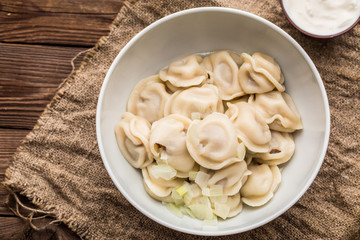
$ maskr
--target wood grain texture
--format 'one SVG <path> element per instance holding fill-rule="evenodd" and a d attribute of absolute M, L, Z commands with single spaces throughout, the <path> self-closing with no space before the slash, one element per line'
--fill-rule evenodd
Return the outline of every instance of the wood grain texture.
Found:
<path fill-rule="evenodd" d="M 76 54 L 88 48 L 72 47 L 42 46 L 37 45 L 13 44 L 0 43 L 0 127 L 32 129 L 46 105 L 52 98 L 59 85 L 72 70 L 71 60 Z M 75 64 L 79 65 L 83 55 L 76 59 Z"/>
<path fill-rule="evenodd" d="M 123 0 L 99 0 L 97 1 L 83 0 L 2 0 L 0 4 L 0 42 L 43 44 L 81 46 L 93 46 L 101 36 L 107 35 L 110 23 L 112 22 L 122 5 Z"/>
<path fill-rule="evenodd" d="M 21 143 L 22 139 L 30 132 L 30 130 L 16 129 L 0 129 L 0 183 L 5 179 L 4 173 L 10 162 L 14 153 L 15 153 L 16 149 Z M 8 192 L 3 185 L 0 185 L 0 216 L 5 215 L 14 215 L 8 208 L 3 201 L 7 198 Z"/>
<path fill-rule="evenodd" d="M 110 25 L 123 4 L 123 0 L 0 0 L 0 7 L 0 182 L 4 180 L 4 173 L 9 164 L 16 149 L 35 124 L 45 107 L 51 100 L 60 83 L 65 79 L 72 70 L 71 59 L 80 52 L 94 46 L 100 37 L 108 34 Z M 8 195 L 7 190 L 0 184 L 0 239 L 78 239 L 80 238 L 63 224 L 53 225 L 48 223 L 54 219 L 48 218 L 36 222 L 37 226 L 43 229 L 39 231 L 32 230 L 28 223 L 12 213 L 4 203 Z M 21 201 L 28 206 L 32 206 L 30 201 L 21 196 Z M 75 62 L 76 67 L 80 64 L 83 54 Z"/>
<path fill-rule="evenodd" d="M 23 220 L 17 217 L 1 217 L 0 220 L 0 239 L 10 239 L 8 240 L 17 239 L 26 239 L 26 234 L 29 229 L 29 228 L 26 224 L 25 225 Z M 18 229 L 15 232 L 14 229 Z"/>
<path fill-rule="evenodd" d="M 36 226 L 43 228 L 39 231 L 36 231 L 30 228 L 29 224 L 25 221 L 17 217 L 4 217 L 0 219 L 0 239 L 8 240 L 31 239 L 47 240 L 48 239 L 64 239 L 62 240 L 81 239 L 76 235 L 63 224 L 53 225 L 49 225 L 50 219 L 43 219 L 35 222 Z M 12 230 L 17 228 L 17 231 Z"/>

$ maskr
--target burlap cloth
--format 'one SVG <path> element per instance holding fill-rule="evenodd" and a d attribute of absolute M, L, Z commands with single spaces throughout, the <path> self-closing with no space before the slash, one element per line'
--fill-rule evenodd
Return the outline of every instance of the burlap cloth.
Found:
<path fill-rule="evenodd" d="M 102 38 L 99 42 L 87 55 L 80 68 L 66 79 L 30 134 L 26 138 L 15 154 L 14 160 L 6 173 L 6 185 L 26 196 L 42 209 L 47 211 L 65 223 L 80 236 L 89 239 L 200 239 L 201 237 L 185 234 L 171 230 L 158 224 L 141 214 L 124 198 L 111 181 L 102 163 L 98 148 L 95 131 L 95 115 L 98 96 L 102 82 L 111 63 L 123 46 L 139 31 L 156 20 L 171 13 L 184 9 L 203 6 L 221 6 L 237 8 L 256 14 L 276 24 L 295 38 L 311 57 L 322 76 L 329 99 L 331 114 L 331 133 L 329 146 L 324 163 L 315 181 L 303 197 L 290 209 L 281 216 L 264 226 L 251 231 L 222 238 L 249 239 L 359 239 L 360 235 L 360 92 L 360 58 L 359 54 L 360 42 L 360 27 L 356 26 L 353 30 L 342 36 L 328 40 L 319 40 L 308 37 L 295 30 L 286 19 L 277 0 L 258 1 L 244 0 L 239 1 L 221 0 L 207 1 L 151 0 L 149 1 L 126 1 L 113 23 L 109 36 Z"/>

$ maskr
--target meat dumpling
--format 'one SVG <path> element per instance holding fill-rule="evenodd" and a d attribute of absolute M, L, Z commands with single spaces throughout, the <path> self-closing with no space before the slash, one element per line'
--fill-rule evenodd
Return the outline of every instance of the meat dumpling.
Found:
<path fill-rule="evenodd" d="M 245 148 L 243 144 L 238 141 L 235 128 L 226 115 L 214 112 L 206 117 L 202 120 L 193 120 L 189 128 L 186 138 L 186 144 L 190 154 L 199 165 L 209 169 L 217 170 L 233 163 L 238 162 L 243 160 L 245 153 Z"/>
<path fill-rule="evenodd" d="M 230 207 L 230 209 L 228 217 L 233 217 L 237 215 L 241 212 L 243 207 L 242 202 L 240 197 L 240 193 L 238 193 L 232 196 L 228 196 L 228 198 L 226 202 L 226 205 Z"/>
<path fill-rule="evenodd" d="M 238 76 L 241 88 L 248 94 L 257 93 L 263 93 L 271 91 L 275 88 L 279 91 L 284 91 L 285 89 L 283 84 L 284 80 L 280 67 L 276 61 L 271 57 L 267 55 L 257 52 L 251 56 L 246 53 L 242 53 L 241 56 L 244 61 L 239 70 Z"/>
<path fill-rule="evenodd" d="M 295 143 L 294 141 L 291 133 L 272 131 L 271 132 L 270 151 L 266 153 L 258 153 L 253 156 L 256 157 L 257 161 L 261 163 L 265 163 L 271 165 L 278 165 L 287 162 L 293 155 L 295 151 Z"/>
<path fill-rule="evenodd" d="M 179 90 L 172 94 L 170 98 L 167 102 L 165 106 L 164 113 L 165 116 L 176 113 L 176 114 L 180 114 L 192 119 L 194 118 L 198 118 L 202 119 L 213 112 L 218 112 L 223 113 L 224 109 L 223 106 L 222 101 L 219 96 L 218 90 L 215 86 L 206 84 L 201 87 L 193 87 L 183 90 Z"/>
<path fill-rule="evenodd" d="M 241 162 L 236 162 L 230 165 L 216 171 L 208 170 L 209 169 L 200 168 L 200 171 L 204 172 L 210 175 L 206 188 L 211 189 L 213 185 L 221 186 L 223 196 L 224 195 L 234 195 L 239 192 L 240 189 L 250 173 L 247 168 L 247 165 L 245 161 L 239 161 Z"/>
<path fill-rule="evenodd" d="M 241 199 L 240 194 L 239 192 L 232 196 L 211 197 L 210 198 L 211 204 L 215 215 L 216 215 L 220 217 L 225 220 L 227 218 L 233 217 L 237 215 L 242 211 L 243 205 Z"/>
<path fill-rule="evenodd" d="M 209 72 L 210 78 L 214 85 L 218 87 L 220 95 L 223 100 L 230 100 L 240 96 L 246 95 L 239 83 L 238 78 L 238 70 L 239 68 L 233 56 L 227 51 L 219 51 L 214 53 L 213 53 L 205 58 L 202 64 L 207 71 Z"/>
<path fill-rule="evenodd" d="M 163 70 L 159 72 L 159 76 L 162 81 L 166 82 L 168 81 L 171 85 L 167 85 L 171 90 L 175 90 L 175 88 L 197 86 L 203 83 L 207 78 L 207 74 L 204 68 L 200 66 L 201 60 L 202 62 L 202 57 L 197 55 L 191 55 L 183 59 L 173 62 L 169 65 L 167 70 Z M 170 86 L 172 85 L 175 87 Z"/>
<path fill-rule="evenodd" d="M 277 189 L 281 181 L 281 174 L 279 169 L 276 165 L 272 166 L 265 164 L 260 165 L 256 163 L 252 163 L 247 167 L 252 173 L 247 179 L 247 180 L 241 189 L 240 193 L 242 197 L 242 201 L 246 204 L 250 206 L 257 207 L 263 205 L 269 201 L 273 196 L 273 194 Z"/>
<path fill-rule="evenodd" d="M 127 104 L 127 111 L 132 113 L 138 116 L 144 117 L 151 123 L 163 117 L 164 108 L 166 102 L 170 96 L 170 95 L 166 90 L 164 83 L 159 79 L 158 75 L 155 75 L 142 80 L 136 85 L 130 94 Z"/>
<path fill-rule="evenodd" d="M 303 127 L 300 115 L 291 97 L 287 94 L 283 92 L 273 91 L 272 92 L 261 94 L 256 94 L 254 99 L 252 103 L 255 107 L 259 113 L 266 121 L 269 125 L 270 129 L 283 132 L 292 132 L 296 130 L 302 129 Z"/>
<path fill-rule="evenodd" d="M 186 133 L 192 120 L 184 116 L 177 114 L 173 114 L 165 117 L 153 123 L 151 128 L 150 139 L 150 150 L 154 157 L 158 162 L 165 163 L 172 167 L 177 171 L 176 176 L 184 178 L 188 177 L 188 172 L 194 170 L 198 167 L 196 163 L 189 153 L 186 146 Z"/>
<path fill-rule="evenodd" d="M 270 130 L 265 120 L 256 110 L 251 104 L 241 101 L 234 104 L 228 102 L 228 109 L 225 113 L 236 127 L 237 133 L 238 136 L 249 150 L 253 152 L 268 152 L 269 148 L 269 143 L 271 139 L 271 135 Z"/>
<path fill-rule="evenodd" d="M 168 180 L 166 180 L 160 177 L 156 178 L 152 171 L 153 166 L 154 168 L 155 162 L 147 167 L 142 169 L 143 181 L 146 192 L 152 197 L 160 201 L 169 202 L 171 202 L 175 201 L 171 197 L 171 193 L 174 188 L 178 188 L 182 185 L 184 180 L 183 179 L 175 178 Z"/>
<path fill-rule="evenodd" d="M 118 146 L 125 159 L 135 168 L 143 168 L 153 162 L 153 159 L 150 153 L 149 148 L 150 123 L 145 119 L 141 117 L 131 114 L 133 113 L 125 112 L 120 120 L 115 127 L 115 134 Z"/>

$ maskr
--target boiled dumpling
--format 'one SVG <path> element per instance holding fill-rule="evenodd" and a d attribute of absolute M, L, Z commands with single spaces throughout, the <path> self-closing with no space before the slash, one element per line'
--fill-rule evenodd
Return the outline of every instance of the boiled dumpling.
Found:
<path fill-rule="evenodd" d="M 197 167 L 197 165 L 189 153 L 186 146 L 186 133 L 191 121 L 190 119 L 184 116 L 177 114 L 173 114 L 165 117 L 153 123 L 151 128 L 150 139 L 150 150 L 154 157 L 158 162 L 165 163 L 174 168 L 177 172 L 176 176 L 186 178 L 184 177 L 188 177 L 188 172 L 192 170 Z"/>
<path fill-rule="evenodd" d="M 166 102 L 170 96 L 170 95 L 166 90 L 164 83 L 159 79 L 158 75 L 155 75 L 142 80 L 135 86 L 130 95 L 128 101 L 126 110 L 134 114 L 145 118 L 151 123 L 163 117 L 164 107 Z"/>
<path fill-rule="evenodd" d="M 183 90 L 179 90 L 173 94 L 167 102 L 165 106 L 164 115 L 166 116 L 174 113 L 183 115 L 189 118 L 198 118 L 202 119 L 213 112 L 219 112 L 224 113 L 223 105 L 218 93 L 218 89 L 212 85 L 206 84 L 201 87 L 194 87 Z"/>
<path fill-rule="evenodd" d="M 296 130 L 302 129 L 303 127 L 300 115 L 291 97 L 287 94 L 283 92 L 274 91 L 267 93 L 261 94 L 257 94 L 253 102 L 256 108 L 259 113 L 266 121 L 269 125 L 270 129 L 279 131 L 284 132 L 292 132 Z"/>
<path fill-rule="evenodd" d="M 258 52 L 251 55 L 242 52 L 241 56 L 244 61 L 239 70 L 239 74 L 238 75 L 241 88 L 248 94 L 257 93 L 262 93 L 271 91 L 275 88 L 279 91 L 284 91 L 285 87 L 283 86 L 284 78 L 282 74 L 279 66 L 273 58 L 267 55 Z"/>
<path fill-rule="evenodd" d="M 216 171 L 207 170 L 201 167 L 200 170 L 210 175 L 210 177 L 207 184 L 207 188 L 211 189 L 214 185 L 221 186 L 222 194 L 227 195 L 233 195 L 239 192 L 240 189 L 250 173 L 247 169 L 247 165 L 245 161 L 241 161 L 232 164 Z"/>
<path fill-rule="evenodd" d="M 242 201 L 247 205 L 255 207 L 263 205 L 269 201 L 273 196 L 273 194 L 277 189 L 281 181 L 281 174 L 278 167 L 276 165 L 272 166 L 265 164 L 258 165 L 257 163 L 253 163 L 248 166 L 248 168 L 252 173 L 247 180 L 243 186 L 240 191 L 242 197 Z"/>
<path fill-rule="evenodd" d="M 232 196 L 228 196 L 228 198 L 226 202 L 226 206 L 227 204 L 230 208 L 230 209 L 228 217 L 233 217 L 237 215 L 241 212 L 242 208 L 243 208 L 242 203 L 240 196 L 240 193 L 238 193 Z"/>
<path fill-rule="evenodd" d="M 233 217 L 237 215 L 242 211 L 243 205 L 240 197 L 240 193 L 239 192 L 232 196 L 230 196 L 210 197 L 211 204 L 215 215 L 219 216 L 220 217 L 225 220 L 227 218 Z"/>
<path fill-rule="evenodd" d="M 202 120 L 194 120 L 189 127 L 186 139 L 186 144 L 190 154 L 198 164 L 206 168 L 216 170 L 236 162 L 242 161 L 245 154 L 244 145 L 238 142 L 235 128 L 228 118 L 223 114 L 215 112 L 209 115 Z"/>
<path fill-rule="evenodd" d="M 209 72 L 210 78 L 213 82 L 219 89 L 220 95 L 223 100 L 230 100 L 240 96 L 245 95 L 245 93 L 239 83 L 238 78 L 238 71 L 239 67 L 232 56 L 228 51 L 219 51 L 212 54 L 205 58 L 202 64 L 207 70 Z"/>
<path fill-rule="evenodd" d="M 250 151 L 255 152 L 268 152 L 269 148 L 269 143 L 271 139 L 271 134 L 268 126 L 265 120 L 256 110 L 251 104 L 241 101 L 234 104 L 228 103 L 228 109 L 225 114 L 228 116 L 235 126 L 237 131 L 238 137 L 243 141 L 245 145 Z"/>
<path fill-rule="evenodd" d="M 162 81 L 167 82 L 167 81 L 171 84 L 169 89 L 175 90 L 175 88 L 197 86 L 203 83 L 207 78 L 207 73 L 204 68 L 200 66 L 201 60 L 202 62 L 202 57 L 195 55 L 191 55 L 185 58 L 174 62 L 169 65 L 167 70 L 163 70 L 159 72 L 159 76 Z M 172 84 L 175 87 L 171 87 Z"/>
<path fill-rule="evenodd" d="M 136 116 L 129 112 L 125 112 L 115 128 L 115 132 L 117 143 L 121 152 L 126 160 L 135 168 L 141 168 L 145 167 L 150 164 L 153 160 L 149 151 L 149 143 L 150 127 L 150 123 L 145 119 L 141 117 Z"/>
<path fill-rule="evenodd" d="M 255 154 L 257 161 L 261 163 L 265 163 L 271 165 L 276 165 L 281 164 L 286 162 L 293 156 L 295 149 L 295 144 L 292 135 L 289 133 L 273 131 L 271 131 L 271 135 L 272 135 L 270 143 L 270 151 L 266 153 L 261 153 Z"/>
<path fill-rule="evenodd" d="M 171 197 L 171 193 L 174 188 L 178 188 L 182 185 L 184 180 L 178 178 L 174 178 L 169 180 L 166 180 L 160 177 L 157 178 L 154 176 L 152 168 L 157 164 L 153 163 L 147 167 L 142 169 L 143 181 L 146 192 L 152 197 L 160 201 L 168 202 L 172 202 L 174 201 Z"/>

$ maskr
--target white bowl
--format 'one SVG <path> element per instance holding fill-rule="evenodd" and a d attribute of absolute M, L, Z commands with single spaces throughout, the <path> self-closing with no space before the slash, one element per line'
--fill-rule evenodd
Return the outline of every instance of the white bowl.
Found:
<path fill-rule="evenodd" d="M 234 9 L 220 8 L 197 8 L 176 13 L 161 19 L 147 27 L 133 38 L 122 50 L 116 58 L 108 71 L 99 96 L 96 120 L 97 137 L 100 151 L 104 164 L 110 176 L 117 187 L 130 203 L 146 216 L 163 225 L 182 232 L 200 235 L 224 235 L 242 232 L 258 227 L 276 218 L 290 208 L 305 192 L 313 181 L 319 170 L 326 152 L 330 128 L 330 122 L 328 102 L 325 90 L 320 75 L 310 58 L 297 42 L 282 30 L 270 22 L 252 14 Z M 187 217 L 179 218 L 168 211 L 166 207 L 159 202 L 151 198 L 145 191 L 143 186 L 141 172 L 130 165 L 123 157 L 118 148 L 114 134 L 114 127 L 125 111 L 127 99 L 131 90 L 139 80 L 156 73 L 173 61 L 191 54 L 221 50 L 225 49 L 240 53 L 262 52 L 275 58 L 281 67 L 285 78 L 286 92 L 290 94 L 297 106 L 302 118 L 304 129 L 295 134 L 296 152 L 282 172 L 282 182 L 273 199 L 267 205 L 257 208 L 245 208 L 238 216 L 224 221 L 220 221 L 217 226 L 211 227 L 203 226 L 201 221 Z"/>

